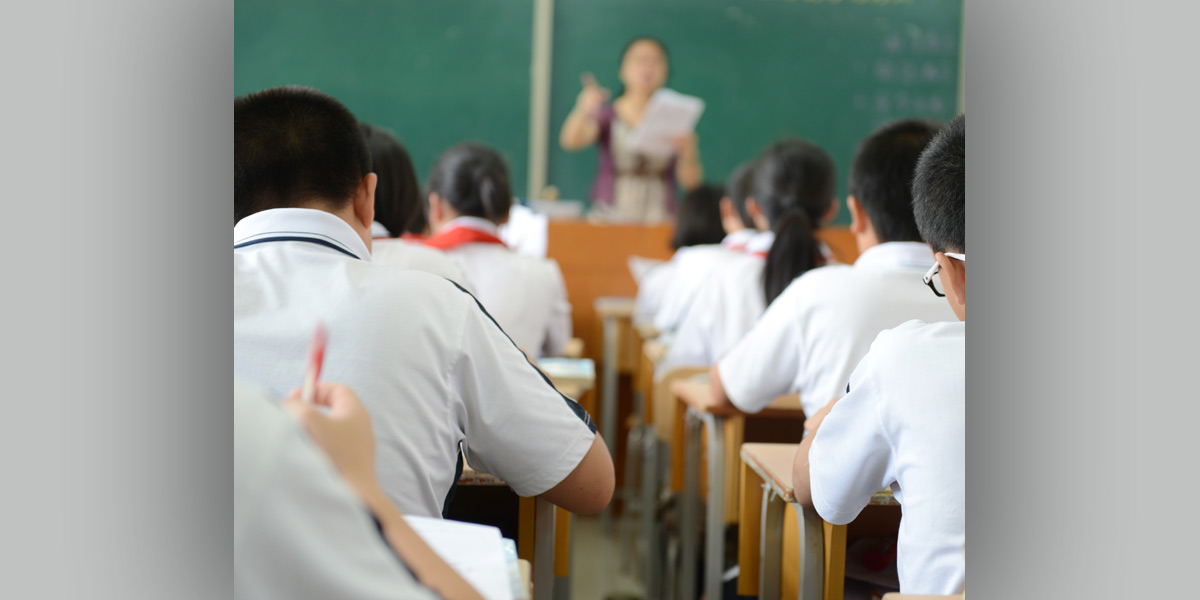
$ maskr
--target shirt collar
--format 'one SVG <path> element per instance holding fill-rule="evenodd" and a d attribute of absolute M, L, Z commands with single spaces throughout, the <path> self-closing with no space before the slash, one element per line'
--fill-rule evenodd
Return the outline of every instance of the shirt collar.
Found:
<path fill-rule="evenodd" d="M 925 242 L 887 242 L 869 248 L 862 253 L 854 263 L 855 267 L 863 266 L 874 267 L 926 269 L 935 261 L 931 248 Z"/>
<path fill-rule="evenodd" d="M 746 251 L 751 253 L 764 252 L 769 251 L 775 239 L 775 233 L 772 231 L 764 231 L 762 232 L 756 232 L 752 238 L 746 244 Z"/>
<path fill-rule="evenodd" d="M 235 245 L 275 237 L 302 237 L 315 239 L 334 244 L 364 260 L 371 260 L 369 251 L 364 241 L 350 225 L 338 216 L 322 210 L 302 208 L 279 208 L 265 210 L 245 217 L 234 226 Z"/>
<path fill-rule="evenodd" d="M 747 228 L 730 233 L 725 236 L 721 242 L 721 246 L 728 248 L 734 248 L 739 249 L 743 248 L 750 239 L 758 233 L 756 230 Z"/>
<path fill-rule="evenodd" d="M 483 218 L 468 216 L 462 216 L 449 221 L 442 229 L 447 230 L 460 227 L 485 232 L 497 236 L 498 234 L 498 228 L 495 224 L 488 220 Z"/>

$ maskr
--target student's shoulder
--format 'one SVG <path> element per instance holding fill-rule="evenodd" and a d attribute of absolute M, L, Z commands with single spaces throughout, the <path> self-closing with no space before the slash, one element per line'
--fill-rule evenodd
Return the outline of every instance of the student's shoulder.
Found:
<path fill-rule="evenodd" d="M 929 322 L 913 319 L 893 328 L 882 331 L 871 346 L 870 353 L 877 360 L 883 360 L 892 363 L 906 363 L 926 360 L 930 355 L 960 352 L 965 346 L 965 323 L 960 321 L 938 322 Z"/>
<path fill-rule="evenodd" d="M 404 303 L 428 301 L 452 304 L 466 302 L 472 295 L 457 283 L 441 275 L 421 270 L 400 267 L 390 264 L 364 263 L 358 267 L 367 283 L 366 287 L 371 293 L 363 296 L 387 302 L 394 301 Z"/>

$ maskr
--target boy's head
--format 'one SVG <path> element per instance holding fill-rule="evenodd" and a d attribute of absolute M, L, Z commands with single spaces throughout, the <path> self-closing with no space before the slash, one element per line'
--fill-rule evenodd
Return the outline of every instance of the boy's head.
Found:
<path fill-rule="evenodd" d="M 288 86 L 256 92 L 235 100 L 235 222 L 266 209 L 296 207 L 321 209 L 341 216 L 363 235 L 364 229 L 369 249 L 369 232 L 374 213 L 375 176 L 371 171 L 370 155 L 356 119 L 344 106 L 330 96 L 311 88 Z"/>
<path fill-rule="evenodd" d="M 930 121 L 907 119 L 887 124 L 875 131 L 862 141 L 854 157 L 850 171 L 847 203 L 852 219 L 850 229 L 856 235 L 860 253 L 875 245 L 888 242 L 923 241 L 913 213 L 912 185 L 917 164 L 922 152 L 937 132 L 938 125 Z"/>
<path fill-rule="evenodd" d="M 754 229 L 756 225 L 746 209 L 746 200 L 753 171 L 753 161 L 748 161 L 736 167 L 730 175 L 725 184 L 724 195 L 720 202 L 721 218 L 724 233 L 729 234 L 746 229 Z"/>
<path fill-rule="evenodd" d="M 914 215 L 921 235 L 935 253 L 942 288 L 952 307 L 961 319 L 965 319 L 965 115 L 961 115 L 951 121 L 940 131 L 921 155 L 912 186 Z M 963 255 L 963 259 L 947 256 L 947 253 Z"/>

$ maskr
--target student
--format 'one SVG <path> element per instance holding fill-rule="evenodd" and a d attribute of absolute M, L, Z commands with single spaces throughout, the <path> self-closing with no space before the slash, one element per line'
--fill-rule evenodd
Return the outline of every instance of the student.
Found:
<path fill-rule="evenodd" d="M 701 185 L 687 194 L 680 206 L 671 243 L 674 253 L 671 260 L 658 264 L 645 273 L 639 282 L 634 317 L 635 321 L 652 321 L 657 313 L 679 265 L 687 261 L 689 255 L 700 253 L 707 255 L 721 248 L 720 244 L 726 236 L 722 222 L 721 205 L 723 201 L 723 191 L 720 186 L 709 183 Z"/>
<path fill-rule="evenodd" d="M 445 253 L 414 242 L 396 237 L 404 232 L 421 208 L 423 202 L 413 166 L 406 150 L 389 132 L 365 123 L 359 123 L 371 154 L 372 170 L 378 177 L 375 195 L 375 220 L 372 224 L 373 241 L 371 251 L 373 262 L 431 273 L 451 280 L 468 290 L 472 289 L 460 269 Z"/>
<path fill-rule="evenodd" d="M 770 300 L 763 290 L 783 289 L 779 282 L 790 281 L 804 272 L 825 263 L 814 230 L 816 224 L 831 217 L 836 209 L 834 164 L 826 152 L 811 142 L 799 139 L 787 139 L 772 145 L 756 160 L 747 201 L 747 211 L 760 228 L 775 228 L 769 253 L 758 252 L 734 258 L 714 270 L 696 295 L 671 342 L 657 372 L 663 373 L 680 366 L 710 366 L 749 331 Z"/>
<path fill-rule="evenodd" d="M 388 497 L 406 513 L 423 516 L 443 515 L 458 478 L 462 455 L 475 467 L 504 479 L 520 496 L 538 495 L 575 513 L 599 513 L 611 498 L 614 477 L 611 459 L 589 416 L 576 402 L 558 393 L 471 295 L 448 280 L 425 273 L 373 264 L 369 259 L 377 175 L 370 173 L 368 150 L 353 115 L 332 97 L 308 88 L 284 86 L 235 99 L 235 272 L 234 373 L 264 385 L 278 398 L 304 378 L 304 356 L 315 324 L 323 321 L 329 333 L 323 376 L 355 387 L 373 416 L 378 449 L 377 476 Z"/>
<path fill-rule="evenodd" d="M 562 273 L 554 260 L 521 255 L 509 249 L 498 236 L 497 227 L 507 221 L 512 203 L 507 167 L 497 152 L 480 144 L 462 143 L 449 149 L 436 161 L 429 179 L 429 220 L 434 233 L 425 243 L 448 253 L 470 280 L 480 301 L 518 346 L 534 357 L 562 355 L 572 334 L 571 307 L 568 302 Z"/>
<path fill-rule="evenodd" d="M 663 284 L 663 294 L 651 318 L 655 328 L 668 340 L 679 325 L 699 290 L 710 277 L 712 272 L 727 260 L 745 253 L 747 244 L 759 233 L 745 206 L 746 197 L 753 163 L 748 162 L 736 168 L 726 182 L 725 195 L 720 201 L 719 208 L 724 237 L 717 248 L 703 247 L 692 250 L 673 259 L 675 266 L 672 271 L 671 279 Z"/>
<path fill-rule="evenodd" d="M 800 444 L 792 471 L 797 502 L 812 507 L 828 522 L 842 525 L 853 520 L 868 503 L 872 494 L 890 485 L 903 510 L 897 548 L 897 566 L 901 591 L 908 594 L 963 594 L 965 580 L 965 116 L 952 119 L 922 154 L 913 185 L 914 213 L 922 236 L 934 250 L 936 262 L 923 278 L 937 296 L 943 295 L 960 321 L 949 323 L 926 323 L 914 320 L 880 334 L 850 377 L 847 394 L 814 416 L 814 431 Z"/>
<path fill-rule="evenodd" d="M 339 598 L 481 598 L 480 594 L 426 545 L 379 488 L 373 463 L 375 444 L 369 415 L 352 391 L 341 385 L 321 383 L 316 386 L 315 405 L 302 404 L 296 391 L 283 404 L 296 419 L 291 419 L 259 389 L 235 379 L 234 597 L 308 599 Z M 314 405 L 330 409 L 328 415 Z"/>
<path fill-rule="evenodd" d="M 731 403 L 743 412 L 759 412 L 776 397 L 798 391 L 806 414 L 811 415 L 843 392 L 850 374 L 879 332 L 914 318 L 932 322 L 954 320 L 952 310 L 920 284 L 920 278 L 934 257 L 922 238 L 913 217 L 911 185 L 919 155 L 938 130 L 934 123 L 905 119 L 879 128 L 861 143 L 852 162 L 846 203 L 851 215 L 850 231 L 854 234 L 860 254 L 854 265 L 834 265 L 808 271 L 788 284 L 749 331 L 710 371 L 710 383 L 716 402 Z"/>

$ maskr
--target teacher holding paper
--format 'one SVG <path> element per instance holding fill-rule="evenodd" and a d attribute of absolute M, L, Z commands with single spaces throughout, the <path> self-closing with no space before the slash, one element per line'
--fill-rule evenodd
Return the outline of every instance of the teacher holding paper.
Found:
<path fill-rule="evenodd" d="M 619 76 L 624 89 L 610 104 L 608 90 L 600 87 L 590 72 L 582 76 L 583 88 L 560 133 L 560 145 L 567 151 L 579 150 L 599 143 L 597 169 L 591 192 L 594 211 L 615 220 L 658 222 L 668 220 L 675 211 L 676 183 L 686 190 L 698 187 L 703 177 L 695 133 L 687 133 L 671 140 L 672 153 L 665 156 L 638 152 L 629 141 L 630 135 L 641 122 L 651 98 L 666 82 L 668 70 L 668 57 L 664 45 L 653 37 L 638 37 L 625 46 L 621 59 Z"/>

